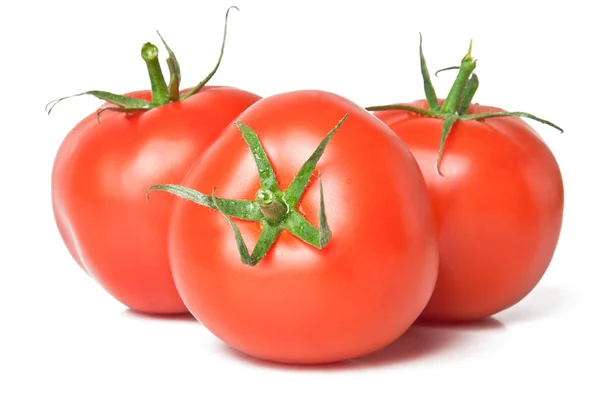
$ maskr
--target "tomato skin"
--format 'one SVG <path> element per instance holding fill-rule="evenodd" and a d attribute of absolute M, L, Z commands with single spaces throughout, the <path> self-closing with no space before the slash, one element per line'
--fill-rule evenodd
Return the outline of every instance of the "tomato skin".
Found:
<path fill-rule="evenodd" d="M 412 155 L 390 129 L 363 109 L 346 99 L 324 91 L 304 90 L 275 95 L 261 100 L 243 112 L 238 119 L 255 130 L 272 164 L 282 190 L 286 189 L 302 165 L 331 128 L 348 112 L 348 117 L 331 140 L 299 205 L 299 209 L 313 225 L 318 226 L 319 192 L 316 175 L 321 170 L 327 217 L 333 236 L 328 246 L 319 251 L 287 232 L 282 233 L 265 257 L 253 267 L 241 263 L 231 228 L 226 219 L 216 211 L 178 198 L 172 218 L 169 245 L 174 279 L 182 298 L 191 313 L 222 341 L 246 354 L 271 361 L 293 363 L 325 363 L 361 356 L 382 348 L 396 339 L 413 323 L 428 301 L 435 283 L 438 260 L 433 218 L 423 178 Z M 214 186 L 218 197 L 252 200 L 260 186 L 257 169 L 249 149 L 236 126 L 232 124 L 189 172 L 182 185 L 204 192 L 212 192 Z M 249 248 L 253 248 L 261 228 L 259 223 L 235 220 Z"/>
<path fill-rule="evenodd" d="M 166 196 L 146 202 L 146 191 L 152 185 L 159 182 L 179 183 L 191 165 L 215 140 L 226 125 L 251 104 L 261 98 L 256 95 L 236 88 L 211 86 L 184 100 L 168 104 L 145 112 L 128 115 L 108 110 L 102 113 L 98 124 L 96 113 L 91 114 L 74 127 L 64 140 L 57 153 L 52 174 L 52 205 L 58 229 L 69 251 L 78 264 L 114 297 L 133 310 L 150 313 L 179 313 L 187 311 L 176 290 L 170 269 L 167 247 L 167 233 L 173 199 Z M 137 91 L 127 95 L 150 101 L 150 91 Z"/>
<path fill-rule="evenodd" d="M 464 321 L 481 319 L 495 314 L 514 305 L 521 300 L 537 285 L 549 266 L 557 245 L 562 224 L 564 201 L 563 181 L 559 167 L 551 151 L 533 129 L 521 119 L 514 117 L 491 118 L 480 121 L 460 121 L 455 124 L 446 142 L 440 165 L 441 177 L 435 168 L 442 128 L 442 120 L 419 116 L 402 111 L 378 111 L 373 114 L 390 126 L 407 145 L 418 162 L 427 183 L 436 221 L 439 242 L 440 258 L 439 276 L 433 296 L 420 318 L 425 320 Z M 468 114 L 503 111 L 498 108 L 474 104 L 468 109 Z M 420 108 L 427 109 L 427 102 L 423 100 L 408 104 Z"/>

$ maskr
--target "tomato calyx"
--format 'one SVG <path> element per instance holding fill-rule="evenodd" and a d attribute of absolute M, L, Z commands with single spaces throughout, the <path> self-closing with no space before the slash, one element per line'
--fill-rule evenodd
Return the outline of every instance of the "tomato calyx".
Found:
<path fill-rule="evenodd" d="M 253 201 L 221 198 L 216 196 L 216 186 L 211 195 L 206 195 L 191 188 L 176 184 L 160 184 L 151 186 L 147 192 L 147 200 L 151 191 L 157 190 L 164 191 L 195 203 L 219 211 L 228 221 L 234 234 L 241 261 L 245 264 L 254 266 L 264 257 L 275 242 L 280 233 L 285 230 L 319 250 L 327 246 L 332 236 L 327 220 L 325 209 L 322 183 L 320 170 L 318 176 L 320 204 L 319 209 L 319 229 L 312 225 L 297 209 L 299 201 L 307 187 L 319 161 L 332 137 L 348 117 L 347 113 L 327 134 L 309 158 L 302 166 L 286 190 L 281 190 L 270 161 L 257 135 L 252 128 L 239 121 L 235 122 L 250 150 L 256 163 L 261 187 L 257 192 Z M 262 229 L 251 255 L 237 225 L 233 222 L 233 218 L 261 223 Z"/>
<path fill-rule="evenodd" d="M 442 175 L 440 168 L 441 159 L 446 141 L 456 121 L 477 121 L 495 117 L 519 117 L 528 118 L 550 126 L 558 130 L 562 133 L 564 130 L 555 124 L 526 112 L 505 112 L 490 112 L 478 114 L 468 114 L 468 109 L 479 86 L 479 78 L 474 72 L 477 60 L 471 57 L 472 45 L 471 40 L 467 54 L 463 57 L 460 66 L 453 66 L 438 70 L 435 75 L 443 71 L 458 69 L 457 76 L 442 106 L 439 101 L 431 80 L 422 47 L 422 36 L 420 33 L 420 40 L 419 49 L 421 70 L 428 109 L 424 109 L 402 104 L 398 104 L 371 106 L 364 108 L 369 111 L 379 111 L 402 110 L 426 117 L 438 118 L 443 120 L 442 131 L 436 162 L 436 169 L 439 175 Z"/>
<path fill-rule="evenodd" d="M 131 113 L 150 110 L 170 103 L 183 100 L 197 93 L 207 84 L 217 71 L 222 61 L 226 41 L 228 17 L 231 9 L 239 10 L 236 6 L 231 6 L 226 10 L 224 30 L 219 58 L 216 64 L 209 74 L 199 84 L 184 92 L 180 92 L 181 75 L 180 66 L 173 51 L 167 44 L 161 34 L 156 31 L 168 54 L 166 61 L 170 75 L 168 86 L 165 80 L 158 57 L 158 48 L 150 42 L 143 44 L 140 55 L 146 64 L 151 84 L 152 96 L 152 102 L 100 90 L 92 90 L 52 100 L 46 105 L 45 110 L 49 115 L 57 104 L 67 99 L 80 96 L 89 95 L 101 100 L 108 102 L 111 106 L 100 108 L 96 113 L 99 122 L 101 113 L 108 111 Z"/>

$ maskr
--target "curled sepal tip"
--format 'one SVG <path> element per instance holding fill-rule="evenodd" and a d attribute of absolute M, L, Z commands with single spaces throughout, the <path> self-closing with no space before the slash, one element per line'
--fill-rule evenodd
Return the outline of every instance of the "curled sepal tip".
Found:
<path fill-rule="evenodd" d="M 225 17 L 224 31 L 222 41 L 219 58 L 217 62 L 213 69 L 207 76 L 207 77 L 183 95 L 180 99 L 185 99 L 201 90 L 210 80 L 214 75 L 217 71 L 221 63 L 224 53 L 227 35 L 227 27 L 229 14 L 232 9 L 239 10 L 239 8 L 235 6 L 232 6 L 227 9 Z"/>
<path fill-rule="evenodd" d="M 153 105 L 149 102 L 142 100 L 121 95 L 114 94 L 109 92 L 97 90 L 92 90 L 64 97 L 50 101 L 45 107 L 45 111 L 49 114 L 57 104 L 67 99 L 86 95 L 90 95 L 120 107 L 132 110 L 145 110 L 152 109 Z"/>
<path fill-rule="evenodd" d="M 457 70 L 461 68 L 458 66 L 451 66 L 449 67 L 443 68 L 436 71 L 434 75 L 436 76 L 434 77 L 438 77 L 438 74 L 441 72 L 452 70 Z"/>

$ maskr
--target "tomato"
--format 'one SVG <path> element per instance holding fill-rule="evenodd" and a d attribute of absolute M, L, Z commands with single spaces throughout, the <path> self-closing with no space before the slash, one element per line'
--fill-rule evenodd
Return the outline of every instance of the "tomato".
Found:
<path fill-rule="evenodd" d="M 261 100 L 245 110 L 190 170 L 181 185 L 191 191 L 182 196 L 191 199 L 195 191 L 207 195 L 215 189 L 215 201 L 225 198 L 245 201 L 245 219 L 225 218 L 212 208 L 195 203 L 191 200 L 178 199 L 174 209 L 169 238 L 170 257 L 176 286 L 191 313 L 222 341 L 248 355 L 272 361 L 292 363 L 324 363 L 361 356 L 384 347 L 399 337 L 416 319 L 430 298 L 436 280 L 438 260 L 433 218 L 424 180 L 412 155 L 390 129 L 362 108 L 339 95 L 315 90 L 305 90 L 278 94 Z M 302 165 L 344 114 L 348 115 L 329 143 L 321 159 L 309 169 Z M 313 246 L 297 237 L 327 224 L 331 233 L 329 243 L 319 248 L 319 238 Z M 244 261 L 238 249 L 242 240 L 265 256 L 256 262 Z M 301 176 L 306 176 L 307 187 L 297 203 L 286 197 Z M 264 152 L 246 142 L 250 130 L 255 130 Z M 272 217 L 264 205 L 265 197 L 267 204 L 279 201 L 280 217 Z M 273 177 L 269 181 L 270 166 L 263 163 L 266 158 L 273 167 Z M 237 243 L 231 227 L 241 232 Z M 261 207 L 255 217 L 247 215 L 256 211 L 257 202 Z M 289 225 L 295 227 L 296 235 L 290 233 Z M 273 242 L 266 251 L 264 241 Z"/>
<path fill-rule="evenodd" d="M 533 129 L 518 116 L 527 116 L 551 125 L 551 123 L 521 112 L 509 113 L 499 108 L 469 103 L 478 85 L 477 75 L 470 75 L 475 66 L 469 55 L 463 61 L 455 85 L 445 101 L 437 100 L 437 109 L 429 115 L 415 112 L 421 110 L 433 110 L 427 100 L 387 107 L 370 107 L 375 115 L 394 130 L 414 155 L 426 180 L 435 216 L 440 252 L 439 276 L 431 299 L 421 316 L 422 320 L 465 321 L 488 317 L 512 306 L 525 297 L 539 282 L 549 266 L 560 235 L 564 205 L 562 177 L 558 164 L 550 149 Z M 451 101 L 457 106 L 457 93 L 464 97 L 461 112 L 443 107 Z M 451 117 L 459 117 L 450 129 L 444 129 L 444 123 Z M 424 75 L 425 85 L 431 87 L 426 69 Z M 475 117 L 484 113 L 487 117 Z"/>
<path fill-rule="evenodd" d="M 203 86 L 198 92 L 186 98 L 170 102 L 144 110 L 121 112 L 124 108 L 89 115 L 74 127 L 64 140 L 57 153 L 52 173 L 52 204 L 58 229 L 69 251 L 78 264 L 117 300 L 134 310 L 151 313 L 178 313 L 187 311 L 175 287 L 170 269 L 167 247 L 167 231 L 174 198 L 163 197 L 146 204 L 145 192 L 150 185 L 163 181 L 180 182 L 192 164 L 217 138 L 223 129 L 241 112 L 261 97 L 236 88 L 226 87 Z M 129 105 L 128 97 L 149 101 L 157 96 L 155 89 L 129 93 L 124 98 L 99 94 L 100 98 L 109 99 Z M 107 103 L 100 108 L 114 107 Z"/>

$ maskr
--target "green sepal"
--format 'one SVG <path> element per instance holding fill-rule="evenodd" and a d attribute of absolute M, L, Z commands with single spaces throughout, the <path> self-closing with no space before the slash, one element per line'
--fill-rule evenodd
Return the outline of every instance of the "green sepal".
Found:
<path fill-rule="evenodd" d="M 434 87 L 432 83 L 424 55 L 422 45 L 422 35 L 423 34 L 419 33 L 420 39 L 419 51 L 420 57 L 420 63 L 421 71 L 424 87 L 425 94 L 430 111 L 431 110 L 435 112 L 440 110 L 440 105 Z"/>
<path fill-rule="evenodd" d="M 325 137 L 311 156 L 303 165 L 297 176 L 287 190 L 281 193 L 272 166 L 256 133 L 249 127 L 238 121 L 236 123 L 254 157 L 259 173 L 261 188 L 258 192 L 254 201 L 234 200 L 217 198 L 214 189 L 211 196 L 206 195 L 187 187 L 173 184 L 154 185 L 148 190 L 147 195 L 154 190 L 162 190 L 204 206 L 218 210 L 228 221 L 234 234 L 241 261 L 245 264 L 254 266 L 263 258 L 274 243 L 282 230 L 286 230 L 314 247 L 321 249 L 328 244 L 332 236 L 327 220 L 324 203 L 321 173 L 318 173 L 319 193 L 319 230 L 294 208 L 307 186 L 316 166 L 331 138 L 348 116 L 347 113 Z M 250 254 L 239 229 L 232 217 L 261 223 L 262 229 L 253 252 Z M 279 212 L 276 208 L 269 208 L 274 205 L 282 205 Z M 291 189 L 291 194 L 285 195 Z"/>
<path fill-rule="evenodd" d="M 214 196 L 209 196 L 190 188 L 175 184 L 158 184 L 149 188 L 146 194 L 147 200 L 151 191 L 158 190 L 167 192 L 179 197 L 193 202 L 200 205 L 213 209 L 217 209 L 217 205 L 224 214 L 243 220 L 254 221 L 263 221 L 263 216 L 258 205 L 252 201 L 244 200 L 237 200 L 218 198 Z"/>
<path fill-rule="evenodd" d="M 139 108 L 124 108 L 116 106 L 112 107 L 107 107 L 97 110 L 96 114 L 98 123 L 100 123 L 100 118 L 101 114 L 107 111 L 112 111 L 122 113 L 131 114 L 135 113 L 139 111 L 144 111 L 147 109 Z"/>
<path fill-rule="evenodd" d="M 435 112 L 428 110 L 411 106 L 399 104 L 394 104 L 390 105 L 371 106 L 364 108 L 368 111 L 377 111 L 398 110 L 402 110 L 406 111 L 420 115 L 430 117 L 439 118 L 443 117 L 441 115 Z"/>
<path fill-rule="evenodd" d="M 168 87 L 168 97 L 169 101 L 178 101 L 180 97 L 179 90 L 181 79 L 181 75 L 180 66 L 174 53 L 168 45 L 158 30 L 156 31 L 169 55 L 166 61 L 169 69 L 170 75 L 170 79 Z"/>
<path fill-rule="evenodd" d="M 453 114 L 446 117 L 443 124 L 442 129 L 442 133 L 436 163 L 436 168 L 437 172 L 441 175 L 440 166 L 441 159 L 444 147 L 449 134 L 455 122 L 458 120 L 459 116 L 457 114 Z"/>
<path fill-rule="evenodd" d="M 226 218 L 230 225 L 234 234 L 235 239 L 238 250 L 242 263 L 252 266 L 256 265 L 252 260 L 247 247 L 244 241 L 238 226 L 234 223 L 230 217 L 221 209 L 216 204 L 216 209 Z M 213 199 L 215 196 L 216 187 L 213 191 Z"/>
<path fill-rule="evenodd" d="M 156 190 L 163 191 L 167 192 L 179 197 L 193 202 L 200 205 L 214 209 L 216 209 L 212 197 L 208 195 L 206 195 L 191 188 L 175 184 L 157 184 L 152 186 L 147 190 L 146 195 L 147 201 L 151 192 Z"/>
<path fill-rule="evenodd" d="M 251 257 L 251 265 L 257 264 L 267 253 L 277 239 L 281 231 L 281 225 L 273 225 L 269 223 L 265 222 L 262 225 L 262 229 L 256 244 L 253 250 Z"/>
<path fill-rule="evenodd" d="M 558 130 L 562 133 L 565 131 L 562 128 L 553 123 L 549 121 L 535 116 L 529 113 L 523 112 L 488 112 L 488 113 L 464 115 L 459 118 L 462 120 L 479 120 L 496 117 L 503 117 L 507 116 L 522 117 L 531 119 L 550 126 Z"/>
<path fill-rule="evenodd" d="M 293 235 L 316 248 L 321 249 L 320 238 L 320 231 L 308 221 L 305 217 L 295 210 L 292 210 L 283 223 L 283 228 L 288 231 Z"/>
<path fill-rule="evenodd" d="M 315 151 L 311 155 L 307 161 L 302 165 L 299 171 L 284 193 L 283 196 L 283 200 L 291 207 L 295 207 L 305 190 L 314 172 L 317 163 L 320 159 L 327 145 L 335 133 L 348 117 L 346 113 L 339 122 L 334 126 L 320 143 Z"/>
<path fill-rule="evenodd" d="M 232 6 L 227 9 L 225 19 L 224 30 L 221 48 L 219 57 L 217 62 L 215 66 L 211 72 L 207 76 L 207 77 L 187 92 L 181 96 L 182 100 L 187 98 L 201 90 L 201 88 L 205 86 L 216 73 L 221 63 L 224 53 L 225 46 L 226 42 L 227 32 L 227 26 L 229 13 L 233 8 L 239 11 L 238 7 Z"/>
<path fill-rule="evenodd" d="M 253 129 L 241 122 L 237 121 L 236 124 L 248 146 L 249 147 L 255 161 L 259 174 L 260 183 L 263 188 L 269 190 L 274 193 L 280 192 L 280 190 L 273 168 L 257 135 Z"/>
<path fill-rule="evenodd" d="M 320 196 L 319 223 L 319 233 L 320 231 L 319 239 L 320 247 L 322 248 L 326 246 L 329 242 L 332 236 L 332 233 L 328 224 L 325 209 L 322 181 L 321 177 L 321 173 L 319 171 L 318 175 L 318 179 Z"/>
<path fill-rule="evenodd" d="M 56 99 L 51 101 L 46 105 L 45 109 L 48 114 L 50 114 L 54 107 L 63 100 L 85 95 L 90 95 L 110 103 L 127 109 L 144 110 L 152 109 L 154 106 L 152 103 L 142 100 L 99 90 L 91 90 L 85 92 Z"/>
<path fill-rule="evenodd" d="M 309 244 L 319 249 L 325 248 L 333 235 L 328 224 L 326 215 L 321 177 L 320 171 L 318 175 L 319 191 L 319 199 L 320 203 L 319 212 L 319 230 L 310 224 L 306 218 L 295 210 L 292 211 L 286 219 L 283 225 L 284 228 L 295 236 Z"/>
<path fill-rule="evenodd" d="M 449 67 L 443 68 L 436 71 L 434 75 L 436 76 L 434 77 L 438 77 L 438 74 L 441 72 L 452 70 L 456 70 L 460 69 L 460 66 L 451 66 Z"/>
<path fill-rule="evenodd" d="M 468 112 L 468 108 L 471 104 L 475 94 L 479 86 L 479 81 L 478 76 L 473 72 L 467 83 L 461 96 L 459 109 L 458 112 L 460 116 Z M 437 77 L 438 73 L 445 71 L 461 69 L 459 66 L 450 66 L 436 71 L 435 76 Z"/>
<path fill-rule="evenodd" d="M 441 176 L 440 165 L 442 156 L 447 138 L 457 120 L 483 120 L 487 118 L 509 116 L 528 118 L 553 127 L 557 129 L 562 133 L 563 129 L 551 122 L 525 112 L 490 112 L 478 114 L 468 114 L 468 109 L 479 86 L 478 76 L 474 72 L 477 61 L 471 57 L 472 47 L 472 41 L 470 41 L 468 52 L 462 59 L 460 66 L 452 66 L 438 70 L 435 75 L 443 71 L 458 69 L 459 71 L 450 91 L 447 96 L 442 107 L 436 110 L 432 110 L 431 106 L 434 96 L 434 91 L 430 88 L 431 80 L 425 62 L 422 49 L 422 37 L 420 43 L 420 59 L 425 91 L 430 110 L 424 110 L 401 104 L 384 105 L 365 107 L 369 111 L 384 111 L 403 110 L 428 117 L 443 119 L 442 132 L 436 162 L 436 170 Z"/>
<path fill-rule="evenodd" d="M 226 212 L 226 209 L 222 208 L 215 196 L 215 190 L 213 190 L 213 198 L 218 211 L 228 220 L 234 234 L 238 250 L 242 263 L 252 266 L 254 266 L 264 257 L 279 235 L 281 230 L 280 225 L 272 225 L 266 222 L 262 222 L 262 230 L 251 255 L 237 225 Z"/>

